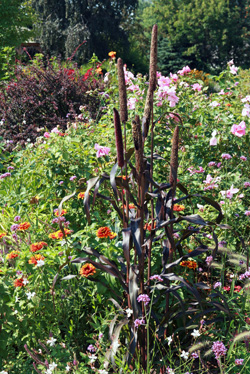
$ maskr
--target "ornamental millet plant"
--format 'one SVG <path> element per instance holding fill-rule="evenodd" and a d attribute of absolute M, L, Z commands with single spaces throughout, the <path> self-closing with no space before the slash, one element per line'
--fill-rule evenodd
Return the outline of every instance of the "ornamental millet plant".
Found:
<path fill-rule="evenodd" d="M 180 271 L 187 260 L 209 251 L 214 259 L 218 248 L 218 242 L 213 230 L 223 218 L 219 203 L 198 194 L 189 195 L 185 187 L 177 181 L 179 139 L 182 122 L 180 116 L 174 113 L 179 119 L 180 125 L 176 126 L 173 132 L 172 150 L 168 160 L 170 167 L 165 182 L 158 182 L 154 180 L 153 165 L 155 159 L 154 148 L 154 130 L 159 120 L 154 121 L 153 105 L 154 92 L 157 82 L 157 26 L 155 25 L 152 32 L 149 85 L 142 120 L 137 114 L 132 121 L 132 129 L 133 149 L 127 150 L 126 138 L 128 115 L 127 116 L 126 90 L 122 60 L 118 58 L 118 74 L 120 113 L 114 108 L 114 130 L 116 142 L 117 162 L 113 167 L 109 176 L 105 173 L 100 177 L 95 177 L 88 181 L 88 186 L 84 198 L 84 205 L 89 225 L 91 221 L 90 210 L 90 191 L 94 188 L 93 205 L 96 198 L 103 198 L 111 204 L 116 211 L 123 227 L 121 231 L 123 253 L 126 264 L 126 271 L 120 270 L 117 262 L 106 257 L 94 248 L 84 246 L 83 251 L 87 256 L 74 259 L 71 263 L 82 263 L 86 262 L 118 279 L 126 297 L 127 307 L 133 311 L 132 318 L 128 318 L 125 311 L 122 319 L 116 327 L 114 321 L 110 328 L 110 333 L 112 344 L 116 349 L 109 350 L 106 357 L 115 365 L 114 357 L 119 346 L 118 341 L 122 326 L 127 326 L 130 333 L 128 352 L 126 356 L 127 363 L 133 367 L 136 354 L 140 356 L 140 373 L 144 370 L 149 374 L 149 368 L 146 363 L 154 356 L 152 349 L 157 349 L 158 359 L 163 358 L 169 348 L 165 338 L 172 333 L 176 325 L 176 315 L 179 322 L 185 319 L 186 312 L 183 307 L 182 297 L 177 290 L 182 289 L 192 303 L 198 303 L 205 313 L 207 300 L 203 300 L 196 287 L 184 278 L 173 272 L 174 267 Z M 183 209 L 175 210 L 174 205 L 193 197 L 202 199 L 215 208 L 219 213 L 216 222 L 206 222 L 197 214 L 187 216 L 180 214 Z M 212 231 L 215 244 L 213 248 L 206 246 L 201 240 L 197 240 L 198 246 L 188 254 L 183 255 L 183 242 L 201 231 L 203 227 L 208 227 Z M 105 196 L 98 192 L 103 182 L 110 180 L 112 191 L 111 197 Z M 153 292 L 157 295 L 150 305 L 138 302 L 138 296 L 143 295 L 149 295 Z M 160 284 L 156 281 L 152 286 L 152 255 L 157 264 Z M 209 309 L 212 313 L 220 310 L 220 301 L 210 302 Z M 125 301 L 122 297 L 114 303 L 117 308 L 119 303 L 119 313 L 123 310 Z M 148 315 L 153 316 L 147 324 L 147 332 L 143 323 L 135 325 L 135 321 L 146 321 Z M 174 237 L 174 225 L 178 225 L 180 236 L 177 242 Z M 165 311 L 157 307 L 157 300 L 165 300 Z M 129 206 L 132 202 L 135 207 L 135 215 L 129 216 Z M 185 195 L 174 200 L 177 187 Z M 194 311 L 194 319 L 199 318 L 200 308 Z M 151 229 L 149 233 L 144 228 L 150 221 Z M 148 143 L 150 147 L 150 156 L 146 156 Z M 117 178 L 118 171 L 126 178 Z M 124 126 L 124 134 L 122 135 L 121 122 Z M 162 253 L 161 260 L 159 256 L 159 246 Z M 197 267 L 189 260 L 188 264 L 192 264 L 192 268 Z M 164 364 L 160 370 L 165 372 Z M 121 209 L 119 200 L 123 200 Z M 180 227 L 180 222 L 187 225 Z M 172 303 L 176 297 L 177 304 Z M 162 117 L 170 113 L 166 111 Z M 129 181 L 133 178 L 133 186 Z M 133 154 L 135 159 L 135 166 L 133 162 Z M 121 191 L 125 189 L 125 196 Z M 131 171 L 128 179 L 128 170 Z"/>

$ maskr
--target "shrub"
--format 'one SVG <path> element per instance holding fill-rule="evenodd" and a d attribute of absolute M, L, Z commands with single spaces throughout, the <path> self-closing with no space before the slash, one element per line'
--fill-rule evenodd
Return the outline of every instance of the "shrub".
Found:
<path fill-rule="evenodd" d="M 73 118 L 80 114 L 79 107 L 83 105 L 91 118 L 96 118 L 100 104 L 100 99 L 98 94 L 103 88 L 103 81 L 96 73 L 86 76 L 82 74 L 77 66 L 64 67 L 61 62 L 57 62 L 49 61 L 45 64 L 37 58 L 28 65 L 17 64 L 15 70 L 15 78 L 8 82 L 3 83 L 0 92 L 0 118 L 2 122 L 0 133 L 5 140 L 10 140 L 8 148 L 12 148 L 18 142 L 23 146 L 28 138 L 32 143 L 39 134 L 39 131 L 43 128 L 51 129 L 59 125 L 62 130 L 66 128 L 68 119 Z"/>

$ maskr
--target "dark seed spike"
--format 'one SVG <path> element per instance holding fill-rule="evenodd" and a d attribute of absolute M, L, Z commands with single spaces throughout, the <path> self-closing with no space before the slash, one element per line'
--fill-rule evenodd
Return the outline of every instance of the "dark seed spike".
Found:
<path fill-rule="evenodd" d="M 123 65 L 123 60 L 120 58 L 119 57 L 117 61 L 118 79 L 119 94 L 120 114 L 121 122 L 123 123 L 127 121 L 128 119 L 127 100 L 127 94 L 126 89 L 124 72 Z"/>
<path fill-rule="evenodd" d="M 124 154 L 123 145 L 122 132 L 121 128 L 120 117 L 118 112 L 115 108 L 113 109 L 114 117 L 115 136 L 115 137 L 117 153 L 117 158 L 118 166 L 122 168 L 124 165 Z"/>
<path fill-rule="evenodd" d="M 135 149 L 136 167 L 137 173 L 140 174 L 143 172 L 143 152 L 142 137 L 141 128 L 140 119 L 138 115 L 136 115 L 134 120 L 132 123 L 132 131 L 134 142 Z"/>
<path fill-rule="evenodd" d="M 157 72 L 157 25 L 154 25 L 152 31 L 151 43 L 150 54 L 150 58 L 149 79 L 149 84 L 144 110 L 143 118 L 142 122 L 143 132 L 143 136 L 144 140 L 147 137 L 149 129 L 150 120 L 152 104 L 153 104 L 153 95 L 155 88 L 156 90 Z"/>
<path fill-rule="evenodd" d="M 179 126 L 176 126 L 176 127 L 174 131 L 172 143 L 171 157 L 170 160 L 170 174 L 169 181 L 171 185 L 175 185 L 176 183 L 178 167 L 178 152 L 179 134 Z"/>

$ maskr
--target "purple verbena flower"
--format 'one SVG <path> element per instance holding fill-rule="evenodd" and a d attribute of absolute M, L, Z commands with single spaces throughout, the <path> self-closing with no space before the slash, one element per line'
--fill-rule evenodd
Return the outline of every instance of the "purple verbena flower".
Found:
<path fill-rule="evenodd" d="M 235 359 L 235 364 L 238 365 L 243 365 L 244 359 Z"/>
<path fill-rule="evenodd" d="M 15 222 L 17 222 L 22 218 L 19 216 L 15 216 L 14 219 Z"/>
<path fill-rule="evenodd" d="M 137 297 L 137 301 L 140 302 L 144 302 L 146 306 L 147 305 L 148 305 L 150 301 L 150 299 L 148 295 L 146 294 L 141 294 Z"/>
<path fill-rule="evenodd" d="M 154 275 L 150 277 L 150 280 L 154 280 L 162 282 L 164 280 L 158 275 Z"/>
<path fill-rule="evenodd" d="M 144 319 L 136 319 L 134 322 L 135 329 L 136 327 L 137 329 L 140 325 L 145 324 L 145 323 Z"/>
<path fill-rule="evenodd" d="M 212 346 L 212 350 L 214 353 L 217 360 L 221 357 L 226 355 L 227 349 L 224 344 L 220 341 L 215 341 L 217 342 L 214 342 Z"/>
<path fill-rule="evenodd" d="M 87 348 L 88 351 L 92 352 L 96 352 L 96 349 L 94 345 L 90 344 Z"/>

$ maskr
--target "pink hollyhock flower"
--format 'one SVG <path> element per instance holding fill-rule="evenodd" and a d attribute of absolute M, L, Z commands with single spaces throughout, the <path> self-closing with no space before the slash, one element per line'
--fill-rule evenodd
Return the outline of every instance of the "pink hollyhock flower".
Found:
<path fill-rule="evenodd" d="M 240 159 L 244 161 L 248 160 L 246 159 L 248 158 L 244 156 L 240 156 Z"/>
<path fill-rule="evenodd" d="M 235 193 L 239 192 L 239 189 L 233 187 L 233 185 L 232 185 L 229 190 L 224 191 L 220 191 L 220 193 L 221 193 L 223 197 L 225 197 L 229 199 L 231 199 Z"/>
<path fill-rule="evenodd" d="M 241 121 L 239 124 L 239 125 L 234 124 L 231 129 L 232 134 L 234 134 L 236 136 L 240 137 L 244 136 L 246 132 L 245 129 L 246 131 L 246 126 L 244 121 Z"/>
<path fill-rule="evenodd" d="M 212 133 L 212 138 L 210 140 L 210 146 L 216 146 L 217 144 L 217 140 L 216 136 L 217 132 L 215 129 Z"/>
<path fill-rule="evenodd" d="M 177 74 L 172 74 L 170 71 L 170 77 L 173 82 L 177 82 L 178 80 L 179 79 Z"/>
<path fill-rule="evenodd" d="M 223 153 L 222 156 L 223 159 L 227 159 L 227 160 L 232 158 L 233 157 L 229 154 Z"/>
<path fill-rule="evenodd" d="M 243 109 L 242 112 L 242 116 L 245 116 L 250 117 L 250 105 L 249 104 L 245 104 Z"/>
<path fill-rule="evenodd" d="M 100 145 L 96 143 L 94 147 L 95 150 L 97 150 L 96 157 L 98 158 L 102 156 L 108 155 L 110 151 L 110 148 L 108 147 L 100 146 Z"/>
<path fill-rule="evenodd" d="M 203 86 L 197 83 L 194 84 L 190 87 L 192 87 L 194 91 L 201 91 L 202 87 Z"/>
<path fill-rule="evenodd" d="M 50 133 L 49 132 L 45 132 L 44 135 L 45 138 L 50 138 Z"/>

